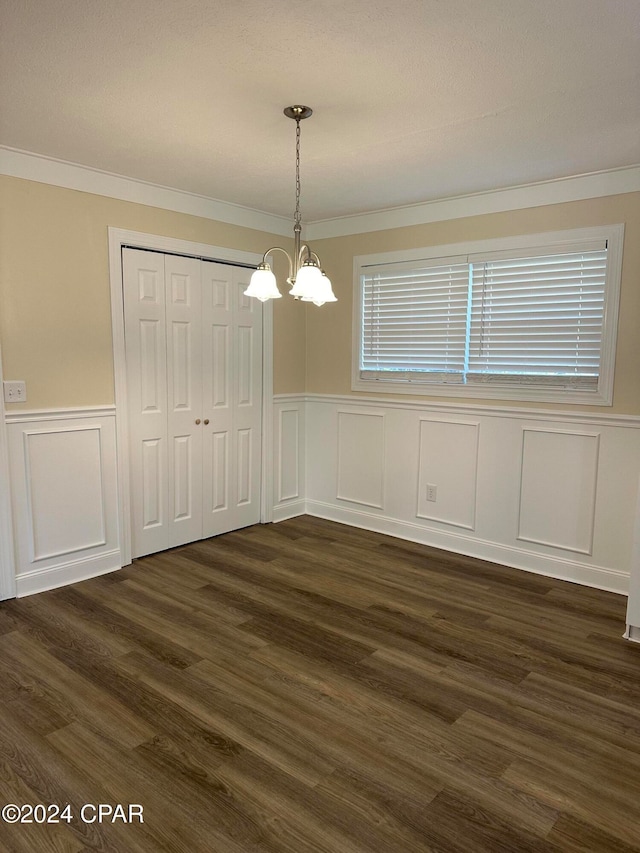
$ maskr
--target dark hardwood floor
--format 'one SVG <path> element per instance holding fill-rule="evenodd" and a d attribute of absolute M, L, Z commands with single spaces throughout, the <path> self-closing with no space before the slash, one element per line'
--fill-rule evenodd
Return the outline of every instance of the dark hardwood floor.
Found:
<path fill-rule="evenodd" d="M 139 560 L 125 570 L 73 586 L 0 605 L 0 804 L 70 804 L 71 821 L 48 825 L 0 823 L 0 848 L 11 853 L 103 851 L 184 851 L 188 853 L 422 853 L 640 852 L 640 647 L 623 641 L 625 598 L 303 516 L 280 524 L 254 527 Z M 145 823 L 82 822 L 82 804 L 142 804 Z"/>

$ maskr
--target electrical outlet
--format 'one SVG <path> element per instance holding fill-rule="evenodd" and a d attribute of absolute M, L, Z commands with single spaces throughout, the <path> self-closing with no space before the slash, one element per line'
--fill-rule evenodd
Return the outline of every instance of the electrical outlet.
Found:
<path fill-rule="evenodd" d="M 9 403 L 25 402 L 27 398 L 26 395 L 26 385 L 24 381 L 4 381 L 3 384 L 4 402 Z"/>
<path fill-rule="evenodd" d="M 427 484 L 426 491 L 426 497 L 427 501 L 435 502 L 437 499 L 437 486 L 434 484 Z"/>

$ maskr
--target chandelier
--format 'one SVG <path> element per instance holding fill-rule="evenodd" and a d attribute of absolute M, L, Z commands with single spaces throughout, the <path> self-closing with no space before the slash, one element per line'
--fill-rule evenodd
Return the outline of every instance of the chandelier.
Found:
<path fill-rule="evenodd" d="M 318 255 L 310 249 L 307 244 L 301 244 L 300 183 L 300 121 L 312 115 L 312 108 L 300 105 L 294 105 L 284 109 L 284 115 L 296 121 L 296 200 L 294 220 L 294 250 L 293 259 L 287 250 L 277 247 L 272 247 L 265 252 L 262 261 L 252 275 L 245 295 L 264 301 L 281 297 L 273 271 L 267 257 L 276 252 L 281 252 L 286 255 L 289 265 L 289 275 L 286 282 L 291 286 L 290 295 L 305 302 L 311 302 L 319 306 L 327 302 L 337 301 L 332 289 L 330 280 L 322 268 Z"/>

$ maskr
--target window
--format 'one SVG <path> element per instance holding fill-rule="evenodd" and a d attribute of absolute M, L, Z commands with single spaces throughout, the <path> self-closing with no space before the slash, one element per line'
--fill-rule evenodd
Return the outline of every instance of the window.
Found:
<path fill-rule="evenodd" d="M 610 405 L 612 401 L 613 369 L 623 226 L 614 226 L 443 247 L 355 259 L 357 272 L 354 324 L 354 389 L 404 393 L 586 403 Z"/>

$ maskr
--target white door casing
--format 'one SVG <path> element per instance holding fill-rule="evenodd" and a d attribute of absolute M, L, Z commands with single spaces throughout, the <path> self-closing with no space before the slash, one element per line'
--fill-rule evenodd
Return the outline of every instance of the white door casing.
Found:
<path fill-rule="evenodd" d="M 229 263 L 255 266 L 262 260 L 260 255 L 243 251 L 118 229 L 109 228 L 110 275 L 116 407 L 116 423 L 118 442 L 118 466 L 121 546 L 123 566 L 131 562 L 131 525 L 132 511 L 130 491 L 129 411 L 132 393 L 128 386 L 126 365 L 122 265 L 123 248 L 132 246 L 169 253 L 179 253 L 203 259 L 215 259 Z M 262 370 L 256 370 L 262 384 L 262 396 L 255 409 L 261 414 L 262 427 L 254 428 L 252 451 L 256 449 L 261 460 L 261 476 L 258 483 L 253 483 L 251 502 L 256 501 L 260 522 L 272 521 L 273 456 L 271 452 L 273 399 L 272 308 L 270 302 L 262 306 L 262 323 L 256 326 L 258 333 L 254 340 L 255 347 L 261 348 Z M 241 277 L 249 274 L 251 270 L 241 271 L 236 274 Z"/>
<path fill-rule="evenodd" d="M 7 433 L 6 429 L 2 379 L 3 379 L 1 353 L 0 355 L 0 600 L 15 597 L 16 593 L 16 571 L 11 506 L 11 498 Z"/>

